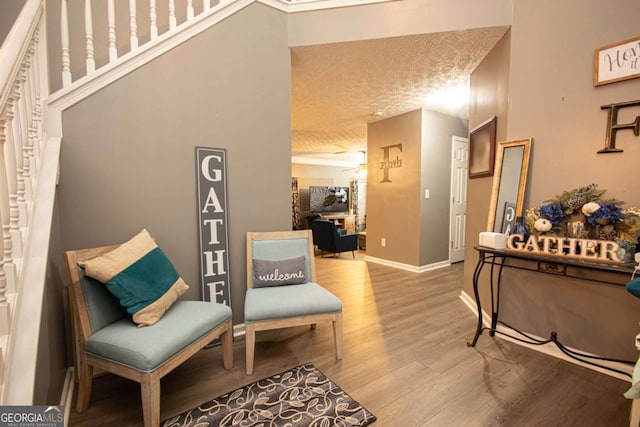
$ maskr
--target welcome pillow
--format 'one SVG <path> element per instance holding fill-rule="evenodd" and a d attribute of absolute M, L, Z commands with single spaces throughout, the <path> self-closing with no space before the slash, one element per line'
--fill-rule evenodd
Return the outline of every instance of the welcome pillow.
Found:
<path fill-rule="evenodd" d="M 257 259 L 253 259 L 254 284 L 254 288 L 274 286 L 294 284 L 302 284 L 307 282 L 305 274 L 305 256 L 296 258 L 273 261 Z"/>
<path fill-rule="evenodd" d="M 156 323 L 166 311 L 189 287 L 179 275 L 172 264 L 161 249 L 157 245 L 145 228 L 140 233 L 114 250 L 100 256 L 79 263 L 85 270 L 85 274 L 103 283 L 112 294 L 119 299 L 120 303 L 133 318 L 134 322 L 140 326 L 147 326 Z"/>

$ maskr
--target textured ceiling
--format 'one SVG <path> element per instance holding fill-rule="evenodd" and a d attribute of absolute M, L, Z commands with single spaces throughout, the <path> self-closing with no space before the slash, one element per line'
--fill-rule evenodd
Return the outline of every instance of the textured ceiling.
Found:
<path fill-rule="evenodd" d="M 366 149 L 367 123 L 410 111 L 423 107 L 465 118 L 468 114 L 469 75 L 506 32 L 506 27 L 488 28 L 319 45 L 292 48 L 292 149 L 293 153 L 355 151 Z M 452 96 L 441 96 L 445 90 L 463 92 L 463 104 L 447 105 L 453 100 Z M 373 116 L 377 111 L 383 116 Z"/>

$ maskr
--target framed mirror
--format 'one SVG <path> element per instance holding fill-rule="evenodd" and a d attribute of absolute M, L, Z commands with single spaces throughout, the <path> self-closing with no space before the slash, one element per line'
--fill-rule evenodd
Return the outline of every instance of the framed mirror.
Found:
<path fill-rule="evenodd" d="M 500 142 L 497 150 L 488 218 L 487 231 L 505 233 L 515 224 L 515 218 L 522 215 L 532 140 L 528 139 Z"/>
<path fill-rule="evenodd" d="M 469 165 L 468 172 L 469 178 L 475 178 L 489 176 L 493 175 L 494 171 L 495 149 L 497 121 L 497 117 L 493 116 L 469 132 Z"/>

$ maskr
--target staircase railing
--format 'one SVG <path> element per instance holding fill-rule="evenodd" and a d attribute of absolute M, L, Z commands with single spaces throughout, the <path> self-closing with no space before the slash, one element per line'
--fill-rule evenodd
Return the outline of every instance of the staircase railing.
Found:
<path fill-rule="evenodd" d="M 261 3 L 286 12 L 294 12 L 386 2 L 393 0 L 186 0 L 186 10 L 177 10 L 175 0 L 162 1 L 167 10 L 160 10 L 156 0 L 109 0 L 100 4 L 104 9 L 96 10 L 96 3 L 91 0 L 85 0 L 82 9 L 70 11 L 67 6 L 68 0 L 61 0 L 59 34 L 61 46 L 60 64 L 61 76 L 55 76 L 52 80 L 52 94 L 49 102 L 57 109 L 63 109 L 75 103 L 194 36 L 253 3 Z M 102 44 L 95 43 L 98 26 L 108 34 L 101 36 Z"/>
<path fill-rule="evenodd" d="M 1 227 L 0 250 L 0 404 L 24 404 L 32 402 L 41 310 L 46 272 L 60 140 L 47 132 L 46 125 L 48 111 L 46 107 L 48 93 L 46 38 L 43 0 L 27 0 L 0 50 L 0 221 Z"/>
<path fill-rule="evenodd" d="M 253 2 L 254 0 L 203 0 L 194 4 L 193 0 L 186 1 L 186 10 L 177 10 L 175 0 L 162 3 L 169 10 L 159 10 L 155 0 L 136 0 L 122 1 L 110 0 L 101 4 L 105 10 L 97 10 L 95 1 L 85 0 L 82 10 L 69 11 L 66 0 L 61 0 L 59 27 L 54 30 L 60 38 L 61 52 L 60 58 L 55 60 L 60 62 L 61 76 L 52 76 L 52 94 L 50 101 L 56 109 L 64 109 L 155 58 Z M 98 27 L 107 35 L 102 34 L 103 43 L 99 44 L 93 40 Z M 127 30 L 123 32 L 123 20 Z M 84 19 L 78 19 L 82 14 Z"/>

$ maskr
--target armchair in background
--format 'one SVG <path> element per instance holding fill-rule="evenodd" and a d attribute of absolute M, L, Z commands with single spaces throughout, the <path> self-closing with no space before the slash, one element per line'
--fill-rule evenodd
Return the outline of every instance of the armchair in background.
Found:
<path fill-rule="evenodd" d="M 325 251 L 337 254 L 348 251 L 352 251 L 352 255 L 355 259 L 355 252 L 358 248 L 358 234 L 341 234 L 334 223 L 328 220 L 313 220 L 312 225 L 313 241 L 321 251 L 321 255 L 322 257 Z"/>
<path fill-rule="evenodd" d="M 312 230 L 312 225 L 315 220 L 323 219 L 321 215 L 317 214 L 312 214 L 306 217 L 307 224 L 307 228 Z M 315 238 L 315 235 L 313 235 L 313 242 L 314 246 L 318 244 Z"/>

